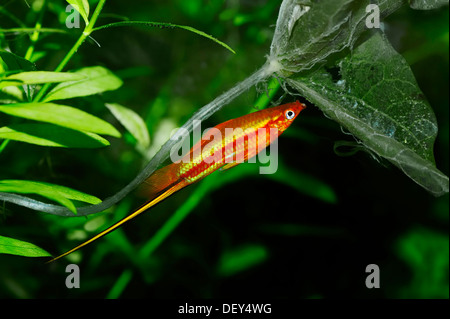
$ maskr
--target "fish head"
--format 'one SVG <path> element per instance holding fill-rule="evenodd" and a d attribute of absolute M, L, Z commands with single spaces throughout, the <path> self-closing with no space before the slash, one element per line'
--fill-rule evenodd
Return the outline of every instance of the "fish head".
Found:
<path fill-rule="evenodd" d="M 286 130 L 292 123 L 302 110 L 306 109 L 306 105 L 297 101 L 295 102 L 289 103 L 278 106 L 271 109 L 272 112 L 271 117 L 272 118 L 269 124 L 270 127 L 277 128 L 280 132 L 280 134 Z"/>

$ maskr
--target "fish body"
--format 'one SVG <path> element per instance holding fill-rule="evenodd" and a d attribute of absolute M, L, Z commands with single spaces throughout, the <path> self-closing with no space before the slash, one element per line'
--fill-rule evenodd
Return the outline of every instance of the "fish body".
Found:
<path fill-rule="evenodd" d="M 212 128 L 205 133 L 200 141 L 196 143 L 182 159 L 166 166 L 154 172 L 146 181 L 145 194 L 149 201 L 131 214 L 85 242 L 48 262 L 52 262 L 81 248 L 107 234 L 143 212 L 147 210 L 179 190 L 200 180 L 219 169 L 229 169 L 253 157 L 263 150 L 275 140 L 286 130 L 305 107 L 301 102 L 294 102 L 254 112 L 235 119 L 231 119 Z"/>
<path fill-rule="evenodd" d="M 188 185 L 205 177 L 220 168 L 230 168 L 253 157 L 263 150 L 283 133 L 305 106 L 305 105 L 298 102 L 285 104 L 245 115 L 241 117 L 224 122 L 207 131 L 199 142 L 183 157 L 179 163 L 173 163 L 165 167 L 160 173 L 171 175 L 171 179 L 176 182 L 181 182 L 184 180 Z M 149 178 L 148 182 L 157 179 L 157 175 Z M 286 113 L 290 113 L 288 119 Z M 158 183 L 148 183 L 155 185 Z"/>

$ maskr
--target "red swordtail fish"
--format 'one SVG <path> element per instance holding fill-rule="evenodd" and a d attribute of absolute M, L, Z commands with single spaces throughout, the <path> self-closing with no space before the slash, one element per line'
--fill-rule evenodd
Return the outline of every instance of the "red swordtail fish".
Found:
<path fill-rule="evenodd" d="M 229 169 L 255 156 L 277 139 L 292 123 L 298 115 L 306 106 L 298 101 L 250 113 L 238 118 L 232 119 L 220 124 L 209 130 L 204 134 L 213 137 L 212 141 L 203 136 L 182 159 L 155 171 L 145 182 L 147 186 L 146 195 L 149 199 L 145 204 L 129 215 L 85 242 L 49 261 L 51 262 L 61 258 L 87 245 L 109 233 L 140 214 L 159 203 L 174 193 L 200 180 L 219 169 Z"/>

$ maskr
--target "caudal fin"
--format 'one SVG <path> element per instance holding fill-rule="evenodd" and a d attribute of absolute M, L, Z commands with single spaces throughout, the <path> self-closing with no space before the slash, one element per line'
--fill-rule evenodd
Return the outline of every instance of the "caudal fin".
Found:
<path fill-rule="evenodd" d="M 178 164 L 173 163 L 157 170 L 138 187 L 137 191 L 137 195 L 148 199 L 153 199 L 178 183 L 178 178 L 177 174 L 178 170 Z"/>

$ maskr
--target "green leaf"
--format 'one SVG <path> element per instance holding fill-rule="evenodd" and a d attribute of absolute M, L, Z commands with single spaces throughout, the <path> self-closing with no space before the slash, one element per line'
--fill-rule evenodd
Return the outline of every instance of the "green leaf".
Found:
<path fill-rule="evenodd" d="M 235 54 L 235 51 L 226 44 L 222 42 L 210 35 L 204 32 L 189 26 L 178 25 L 170 23 L 157 22 L 145 21 L 120 21 L 122 22 L 117 22 L 109 24 L 94 28 L 93 31 L 98 31 L 103 29 L 115 27 L 130 26 L 145 26 L 149 27 L 168 28 L 172 29 L 177 28 L 186 30 L 192 32 L 209 39 L 217 43 L 225 48 Z"/>
<path fill-rule="evenodd" d="M 1 50 L 0 51 L 0 57 L 2 60 L 4 65 L 6 65 L 8 71 L 32 71 L 36 70 L 36 69 L 35 65 L 31 62 L 19 56 L 7 51 Z"/>
<path fill-rule="evenodd" d="M 437 9 L 441 7 L 449 4 L 449 0 L 409 0 L 409 1 L 411 8 L 421 10 L 426 10 Z"/>
<path fill-rule="evenodd" d="M 102 201 L 97 197 L 80 192 L 67 187 L 43 182 L 39 182 L 22 180 L 0 180 L 0 192 L 16 193 L 23 194 L 36 194 L 57 202 L 71 210 L 72 212 L 76 213 L 76 209 L 72 200 L 86 202 L 92 204 L 97 204 Z"/>
<path fill-rule="evenodd" d="M 417 183 L 435 195 L 441 195 L 448 192 L 448 178 L 435 167 L 433 153 L 433 146 L 437 133 L 437 125 L 435 115 L 419 88 L 408 64 L 391 46 L 384 36 L 376 34 L 353 51 L 352 55 L 346 57 L 336 63 L 341 79 L 334 79 L 324 67 L 307 76 L 288 79 L 287 82 L 318 107 L 329 117 L 335 120 L 357 137 L 369 149 L 392 162 Z"/>
<path fill-rule="evenodd" d="M 118 299 L 127 286 L 131 280 L 133 276 L 133 273 L 131 269 L 127 269 L 125 270 L 124 270 L 108 293 L 106 297 L 106 299 Z"/>
<path fill-rule="evenodd" d="M 408 273 L 413 274 L 408 284 L 399 286 L 398 298 L 420 298 L 426 299 L 430 298 L 449 299 L 449 293 L 448 275 L 449 263 L 449 234 L 438 232 L 433 228 L 426 228 L 422 226 L 416 226 L 403 233 L 399 233 L 395 243 L 392 246 L 399 261 L 404 262 Z"/>
<path fill-rule="evenodd" d="M 9 87 L 5 87 L 0 90 L 0 104 L 4 103 L 7 104 L 11 103 L 20 102 L 24 100 L 24 94 L 22 89 L 21 91 L 21 88 L 14 86 L 7 86 Z"/>
<path fill-rule="evenodd" d="M 221 257 L 218 267 L 217 271 L 219 275 L 224 276 L 230 276 L 235 274 L 246 270 L 259 264 L 263 262 L 267 259 L 268 255 L 267 249 L 261 245 L 255 245 L 246 245 L 230 251 L 225 252 Z"/>
<path fill-rule="evenodd" d="M 67 0 L 67 1 L 74 9 L 80 13 L 84 20 L 86 24 L 86 26 L 89 22 L 89 10 L 90 12 L 89 4 L 88 0 Z"/>
<path fill-rule="evenodd" d="M 83 76 L 83 79 L 78 81 L 60 83 L 55 87 L 45 96 L 44 101 L 46 102 L 54 100 L 67 99 L 76 97 L 87 96 L 104 92 L 104 91 L 115 90 L 123 84 L 122 80 L 107 69 L 99 66 L 89 67 L 80 69 L 73 73 L 80 76 Z"/>
<path fill-rule="evenodd" d="M 37 27 L 31 28 L 22 27 L 19 27 L 15 28 L 11 28 L 3 29 L 5 28 L 0 28 L 0 33 L 8 34 L 10 33 L 14 34 L 23 33 L 33 33 L 38 31 L 40 33 L 63 33 L 67 34 L 68 32 L 67 30 L 54 28 L 35 28 Z"/>
<path fill-rule="evenodd" d="M 367 31 L 366 20 L 368 14 L 366 10 L 367 5 L 371 3 L 378 5 L 380 12 L 381 18 L 394 11 L 404 4 L 404 0 L 344 0 L 322 1 L 310 1 L 284 0 L 281 6 L 271 47 L 269 60 L 275 72 L 279 72 L 286 77 L 294 73 L 310 69 L 319 64 L 323 64 L 330 55 L 348 48 L 352 48 L 362 33 Z"/>
<path fill-rule="evenodd" d="M 19 117 L 54 124 L 76 130 L 108 135 L 116 137 L 120 137 L 121 135 L 111 124 L 99 118 L 80 110 L 69 106 L 47 103 L 32 102 L 30 103 L 0 105 L 0 112 Z"/>
<path fill-rule="evenodd" d="M 87 132 L 83 132 L 70 129 L 50 124 L 38 123 L 33 123 L 31 124 L 13 124 L 9 126 L 0 128 L 0 139 L 7 139 L 38 145 L 52 147 L 81 148 L 96 148 L 111 145 L 107 140 L 96 134 Z"/>
<path fill-rule="evenodd" d="M 136 112 L 121 105 L 115 103 L 113 104 L 107 103 L 106 106 L 118 120 L 136 139 L 141 146 L 145 149 L 149 147 L 150 140 L 147 127 L 144 121 Z"/>
<path fill-rule="evenodd" d="M 33 71 L 35 72 L 23 72 L 11 75 L 3 79 L 0 83 L 0 88 L 11 86 L 15 86 L 27 84 L 53 83 L 69 81 L 77 81 L 83 79 L 84 77 L 83 75 L 75 73 L 61 72 Z"/>
<path fill-rule="evenodd" d="M 0 254 L 9 254 L 22 256 L 27 257 L 49 257 L 51 256 L 48 252 L 37 246 L 33 244 L 23 241 L 7 237 L 0 236 Z"/>

